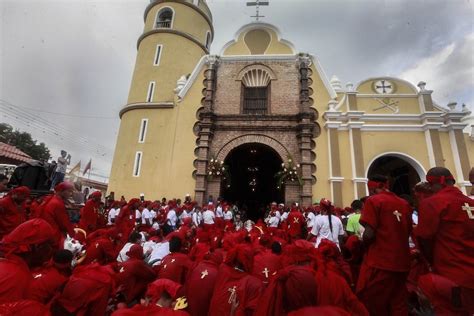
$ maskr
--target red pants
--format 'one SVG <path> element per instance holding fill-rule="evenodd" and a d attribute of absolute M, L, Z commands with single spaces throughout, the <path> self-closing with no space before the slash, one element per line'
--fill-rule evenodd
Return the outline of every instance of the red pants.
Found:
<path fill-rule="evenodd" d="M 357 285 L 357 294 L 361 302 L 365 305 L 371 316 L 379 316 L 383 315 L 392 316 L 408 316 L 408 307 L 407 303 L 408 297 L 406 286 L 407 272 L 397 272 L 378 269 L 362 264 Z"/>

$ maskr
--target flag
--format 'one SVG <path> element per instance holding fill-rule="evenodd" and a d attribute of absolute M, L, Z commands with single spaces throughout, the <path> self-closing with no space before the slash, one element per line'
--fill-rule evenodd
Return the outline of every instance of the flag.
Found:
<path fill-rule="evenodd" d="M 68 174 L 71 175 L 75 173 L 80 172 L 81 165 L 81 161 L 79 161 L 69 172 Z"/>
<path fill-rule="evenodd" d="M 83 176 L 84 175 L 89 171 L 90 171 L 91 167 L 91 158 L 90 160 L 87 164 L 83 172 Z"/>

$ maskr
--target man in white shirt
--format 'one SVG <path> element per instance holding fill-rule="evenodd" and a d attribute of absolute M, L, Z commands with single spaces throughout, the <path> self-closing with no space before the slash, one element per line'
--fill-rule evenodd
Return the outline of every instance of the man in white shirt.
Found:
<path fill-rule="evenodd" d="M 233 217 L 232 211 L 231 211 L 229 207 L 226 207 L 226 208 L 223 213 L 223 217 L 224 221 L 228 222 L 232 221 Z"/>
<path fill-rule="evenodd" d="M 327 239 L 335 243 L 340 250 L 339 242 L 339 238 L 345 234 L 341 220 L 337 217 L 331 214 L 332 204 L 329 200 L 325 199 L 321 199 L 320 205 L 321 209 L 321 215 L 315 217 L 314 223 L 311 232 L 312 235 L 316 236 L 316 247 L 318 247 L 322 239 Z"/>
<path fill-rule="evenodd" d="M 179 216 L 179 221 L 182 226 L 183 224 L 185 219 L 190 217 L 190 216 L 186 209 L 184 207 L 180 215 Z"/>
<path fill-rule="evenodd" d="M 203 219 L 204 227 L 207 228 L 211 228 L 214 226 L 215 220 L 215 215 L 213 211 L 208 209 L 206 209 L 203 213 Z"/>
<path fill-rule="evenodd" d="M 176 212 L 174 208 L 173 208 L 168 211 L 167 216 L 166 225 L 167 223 L 168 229 L 170 231 L 164 232 L 167 233 L 176 230 L 176 226 L 178 221 L 178 216 L 177 218 Z"/>
<path fill-rule="evenodd" d="M 140 207 L 136 209 L 135 213 L 135 217 L 136 223 L 141 223 L 142 215 L 141 211 L 143 208 L 141 205 Z"/>
<path fill-rule="evenodd" d="M 118 214 L 119 208 L 117 211 L 117 209 L 113 207 L 109 210 L 108 215 L 108 225 L 113 225 L 115 221 L 115 219 Z"/>
<path fill-rule="evenodd" d="M 120 262 L 124 262 L 128 260 L 129 258 L 126 254 L 134 244 L 141 244 L 142 242 L 142 236 L 137 232 L 133 232 L 130 236 L 128 241 L 123 247 L 120 251 L 117 257 L 117 261 Z"/>
<path fill-rule="evenodd" d="M 152 224 L 152 215 L 148 207 L 144 207 L 141 214 L 141 223 L 144 225 L 151 226 Z"/>
<path fill-rule="evenodd" d="M 276 211 L 274 212 L 272 212 L 268 221 L 268 227 L 276 229 L 277 228 L 278 228 L 280 220 L 279 219 L 276 215 Z"/>
<path fill-rule="evenodd" d="M 313 227 L 316 216 L 312 210 L 311 209 L 307 209 L 306 218 L 307 225 L 308 231 L 311 231 L 312 227 Z"/>
<path fill-rule="evenodd" d="M 192 216 L 192 220 L 193 224 L 195 227 L 199 227 L 201 225 L 202 221 L 202 211 L 200 207 L 198 205 L 194 210 L 194 212 Z"/>

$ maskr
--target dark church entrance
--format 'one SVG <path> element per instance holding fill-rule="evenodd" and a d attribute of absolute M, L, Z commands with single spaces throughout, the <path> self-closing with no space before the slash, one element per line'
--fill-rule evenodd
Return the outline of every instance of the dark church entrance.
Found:
<path fill-rule="evenodd" d="M 403 159 L 395 156 L 388 155 L 377 158 L 370 167 L 368 173 L 368 178 L 372 175 L 377 174 L 388 176 L 391 187 L 390 188 L 391 191 L 398 195 L 412 195 L 412 189 L 420 180 L 420 176 L 413 166 Z"/>
<path fill-rule="evenodd" d="M 275 175 L 281 168 L 282 161 L 278 154 L 270 147 L 266 145 L 255 143 L 241 145 L 235 148 L 229 153 L 225 160 L 230 176 L 230 187 L 223 181 L 221 189 L 222 197 L 227 201 L 237 204 L 241 210 L 245 210 L 249 219 L 256 220 L 264 216 L 265 206 L 274 201 L 280 203 L 284 201 L 284 190 L 278 190 Z"/>

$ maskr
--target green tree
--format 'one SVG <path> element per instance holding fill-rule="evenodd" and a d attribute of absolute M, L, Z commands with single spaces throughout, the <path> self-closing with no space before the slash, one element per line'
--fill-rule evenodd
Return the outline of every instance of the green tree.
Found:
<path fill-rule="evenodd" d="M 0 123 L 0 141 L 14 146 L 32 157 L 33 159 L 41 161 L 47 161 L 50 157 L 50 152 L 46 145 L 42 142 L 38 144 L 36 140 L 33 140 L 31 134 L 17 130 L 14 130 L 12 126 L 8 124 L 4 123 Z"/>

